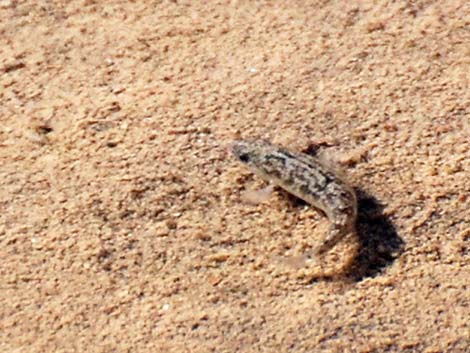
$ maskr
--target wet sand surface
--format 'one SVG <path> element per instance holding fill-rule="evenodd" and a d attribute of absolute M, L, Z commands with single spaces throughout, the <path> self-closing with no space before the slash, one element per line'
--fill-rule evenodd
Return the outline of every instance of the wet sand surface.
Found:
<path fill-rule="evenodd" d="M 0 348 L 5 352 L 466 352 L 470 351 L 470 4 L 466 1 L 359 1 L 355 2 L 227 1 L 25 1 L 1 0 L 0 5 L 0 284 Z M 359 195 L 358 236 L 345 239 L 322 260 L 303 257 L 320 243 L 329 225 L 325 215 L 278 190 L 265 202 L 246 204 L 242 194 L 267 185 L 231 157 L 226 146 L 237 138 L 264 138 L 298 151 L 318 149 L 340 167 Z"/>

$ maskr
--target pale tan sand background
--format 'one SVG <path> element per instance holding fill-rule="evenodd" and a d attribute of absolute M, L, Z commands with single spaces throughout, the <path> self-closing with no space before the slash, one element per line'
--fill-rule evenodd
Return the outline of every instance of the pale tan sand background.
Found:
<path fill-rule="evenodd" d="M 0 350 L 7 352 L 467 352 L 470 346 L 470 9 L 469 1 L 209 1 L 25 1 L 0 0 L 0 179 Z M 242 201 L 243 190 L 265 186 L 260 180 L 227 154 L 227 145 L 238 136 L 266 138 L 296 150 L 319 149 L 338 161 L 361 196 L 357 238 L 346 239 L 325 258 L 322 265 L 301 256 L 320 243 L 329 225 L 325 216 L 278 191 L 266 202 L 253 206 Z"/>

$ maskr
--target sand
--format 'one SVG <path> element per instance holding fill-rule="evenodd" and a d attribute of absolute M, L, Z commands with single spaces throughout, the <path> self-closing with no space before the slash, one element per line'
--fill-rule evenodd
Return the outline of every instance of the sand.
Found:
<path fill-rule="evenodd" d="M 0 349 L 5 352 L 470 352 L 470 7 L 468 1 L 208 1 L 1 1 L 0 6 L 0 262 Z M 303 257 L 322 241 L 329 224 L 324 215 L 278 190 L 265 202 L 246 204 L 243 192 L 266 185 L 226 152 L 231 141 L 240 138 L 264 138 L 301 152 L 317 149 L 339 167 L 359 194 L 358 236 L 346 238 L 321 261 Z"/>

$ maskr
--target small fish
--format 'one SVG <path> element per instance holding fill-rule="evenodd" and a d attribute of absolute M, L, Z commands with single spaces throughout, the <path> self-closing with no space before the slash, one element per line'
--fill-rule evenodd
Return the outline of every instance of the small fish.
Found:
<path fill-rule="evenodd" d="M 230 149 L 237 159 L 246 165 L 261 178 L 282 188 L 313 206 L 324 211 L 331 222 L 330 230 L 323 242 L 314 251 L 315 255 L 320 255 L 325 253 L 335 246 L 344 236 L 355 232 L 355 226 L 357 214 L 357 201 L 355 192 L 328 164 L 318 158 L 303 153 L 293 152 L 264 140 L 239 140 L 233 142 Z"/>

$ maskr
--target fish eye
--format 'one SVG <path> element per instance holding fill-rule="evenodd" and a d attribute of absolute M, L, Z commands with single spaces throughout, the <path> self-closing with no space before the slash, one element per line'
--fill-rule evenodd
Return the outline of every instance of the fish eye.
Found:
<path fill-rule="evenodd" d="M 242 153 L 239 157 L 240 161 L 244 162 L 245 163 L 249 162 L 250 161 L 250 157 L 248 153 Z"/>

